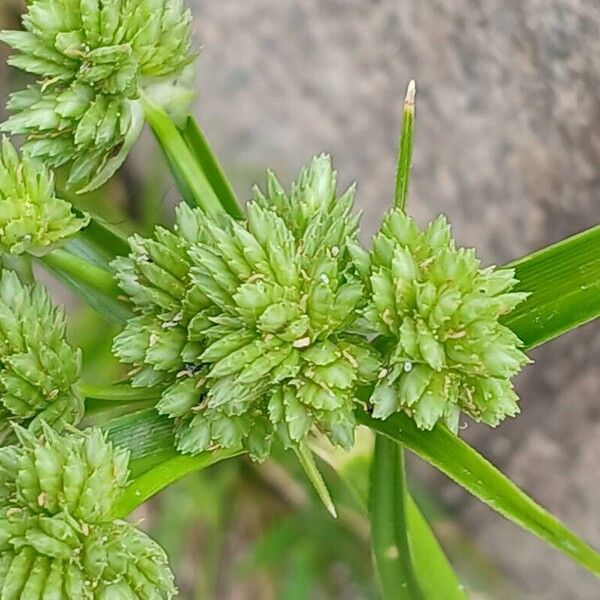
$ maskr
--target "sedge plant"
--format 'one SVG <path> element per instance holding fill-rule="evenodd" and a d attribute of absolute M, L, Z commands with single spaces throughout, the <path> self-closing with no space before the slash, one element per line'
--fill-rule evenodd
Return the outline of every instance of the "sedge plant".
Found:
<path fill-rule="evenodd" d="M 474 250 L 458 246 L 443 215 L 422 228 L 410 217 L 408 201 L 416 88 L 410 83 L 404 105 L 395 196 L 368 248 L 359 242 L 360 216 L 354 209 L 355 187 L 340 191 L 330 156 L 316 156 L 288 186 L 270 172 L 243 208 L 195 119 L 189 113 L 189 79 L 195 58 L 190 39 L 191 17 L 181 0 L 30 0 L 21 31 L 3 31 L 0 38 L 14 49 L 9 64 L 35 75 L 36 81 L 10 97 L 4 132 L 26 136 L 20 152 L 4 138 L 0 163 L 0 246 L 4 264 L 0 288 L 0 598 L 155 599 L 176 597 L 176 585 L 164 550 L 125 518 L 146 500 L 185 475 L 244 454 L 260 466 L 279 447 L 296 457 L 330 514 L 337 511 L 314 454 L 325 442 L 348 452 L 353 446 L 357 424 L 368 426 L 376 436 L 370 468 L 370 492 L 363 508 L 371 523 L 372 552 L 382 599 L 461 599 L 469 597 L 407 489 L 404 450 L 419 455 L 505 517 L 549 543 L 596 575 L 600 575 L 600 554 L 528 496 L 458 436 L 461 414 L 492 427 L 520 412 L 512 378 L 529 362 L 526 351 L 600 315 L 600 230 L 596 227 L 502 267 L 482 266 Z M 52 168 L 67 169 L 66 187 L 81 192 L 98 188 L 117 172 L 147 120 L 183 197 L 171 229 L 158 222 L 152 234 L 127 237 L 72 206 L 54 183 Z M 120 326 L 112 347 L 115 359 L 128 367 L 126 379 L 91 385 L 80 376 L 87 349 L 72 349 L 65 334 L 65 313 L 32 276 L 32 259 L 65 282 L 102 317 Z M 337 471 L 343 485 L 354 485 L 342 468 Z"/>

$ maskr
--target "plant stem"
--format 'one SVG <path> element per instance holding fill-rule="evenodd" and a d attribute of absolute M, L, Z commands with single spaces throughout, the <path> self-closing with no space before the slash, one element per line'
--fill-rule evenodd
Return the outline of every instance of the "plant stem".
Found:
<path fill-rule="evenodd" d="M 399 148 L 394 203 L 395 207 L 403 211 L 405 210 L 408 193 L 412 155 L 412 142 L 414 123 L 416 86 L 414 80 L 411 80 L 408 85 L 403 110 L 403 121 L 399 144 Z"/>
<path fill-rule="evenodd" d="M 111 298 L 117 298 L 120 294 L 120 289 L 114 276 L 108 271 L 90 263 L 86 260 L 67 251 L 59 248 L 41 258 L 41 262 L 51 268 L 67 274 L 77 281 L 85 284 L 95 290 Z"/>
<path fill-rule="evenodd" d="M 393 441 L 377 434 L 371 470 L 371 484 L 369 504 L 373 554 L 382 594 L 383 600 L 421 600 L 423 596 L 415 574 L 412 560 L 406 511 L 408 498 L 403 453 L 400 446 Z"/>
<path fill-rule="evenodd" d="M 82 384 L 78 385 L 78 389 L 82 396 L 86 398 L 126 403 L 159 398 L 161 394 L 161 390 L 157 388 L 132 387 L 129 383 L 122 384 L 114 384 L 106 386 L 89 384 Z"/>
<path fill-rule="evenodd" d="M 142 100 L 146 118 L 152 129 L 157 140 L 171 165 L 189 189 L 196 205 L 200 207 L 208 213 L 214 215 L 224 212 L 224 208 L 208 180 L 176 126 L 164 109 L 153 102 L 147 97 L 143 95 Z"/>
<path fill-rule="evenodd" d="M 180 130 L 182 136 L 190 149 L 195 156 L 200 167 L 204 172 L 208 181 L 212 187 L 226 211 L 233 217 L 237 219 L 243 218 L 243 212 L 235 193 L 208 141 L 196 118 L 190 115 L 187 119 L 184 127 Z"/>

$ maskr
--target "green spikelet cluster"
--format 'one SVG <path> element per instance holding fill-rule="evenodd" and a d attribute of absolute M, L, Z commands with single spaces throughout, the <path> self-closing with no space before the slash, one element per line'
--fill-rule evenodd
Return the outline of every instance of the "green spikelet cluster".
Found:
<path fill-rule="evenodd" d="M 64 598 L 82 600 L 160 600 L 172 598 L 176 593 L 165 553 L 155 542 L 131 525 L 111 517 L 111 510 L 126 484 L 128 473 L 128 452 L 112 448 L 98 428 L 61 436 L 45 425 L 42 437 L 38 439 L 26 430 L 18 430 L 20 445 L 0 449 L 0 593 L 2 598 L 29 600 Z"/>
<path fill-rule="evenodd" d="M 92 189 L 104 183 L 122 163 L 141 130 L 143 123 L 143 111 L 138 100 L 142 91 L 151 94 L 154 87 L 172 103 L 174 96 L 183 101 L 190 100 L 189 91 L 180 89 L 177 79 L 190 61 L 190 12 L 184 9 L 182 0 L 30 0 L 23 18 L 24 31 L 3 31 L 0 38 L 18 52 L 9 59 L 10 64 L 35 75 L 39 82 L 11 95 L 8 107 L 14 115 L 2 126 L 5 131 L 28 136 L 24 147 L 31 156 L 41 158 L 50 167 L 71 163 L 69 184 L 76 188 Z M 174 82 L 170 93 L 165 95 L 164 82 Z"/>
<path fill-rule="evenodd" d="M 83 401 L 74 386 L 79 379 L 81 363 L 81 351 L 72 349 L 66 340 L 66 324 L 64 310 L 53 305 L 44 288 L 39 284 L 29 287 L 22 284 L 14 272 L 5 270 L 0 277 L 0 443 L 11 437 L 12 433 L 11 423 L 18 423 L 38 431 L 42 420 L 59 430 L 67 424 L 73 424 L 79 421 L 83 414 Z"/>
<path fill-rule="evenodd" d="M 378 370 L 377 357 L 362 338 L 350 334 L 364 290 L 355 272 L 347 247 L 348 240 L 356 240 L 358 217 L 351 212 L 354 196 L 353 188 L 337 199 L 335 175 L 329 158 L 321 155 L 303 172 L 288 195 L 273 175 L 269 175 L 267 196 L 258 191 L 247 207 L 247 220 L 241 223 L 225 217 L 219 223 L 185 207 L 179 207 L 176 234 L 158 228 L 154 240 L 132 239 L 132 255 L 114 263 L 123 289 L 141 312 L 115 340 L 114 350 L 121 360 L 135 365 L 134 385 L 168 384 L 157 410 L 176 419 L 179 450 L 194 453 L 213 447 L 231 447 L 241 444 L 257 459 L 267 456 L 275 432 L 287 444 L 299 444 L 314 426 L 339 445 L 349 447 L 353 441 L 355 389 L 374 378 Z"/>
<path fill-rule="evenodd" d="M 522 344 L 515 334 L 499 322 L 499 317 L 510 312 L 527 294 L 509 292 L 516 282 L 512 269 L 481 268 L 473 250 L 455 247 L 447 221 L 441 216 L 421 231 L 412 219 L 399 210 L 392 210 L 385 218 L 380 231 L 375 237 L 370 256 L 356 245 L 352 249 L 357 266 L 370 285 L 372 296 L 363 314 L 369 328 L 380 335 L 386 358 L 372 400 L 375 416 L 383 419 L 396 411 L 403 410 L 411 414 L 420 428 L 431 429 L 439 419 L 456 429 L 460 412 L 494 426 L 507 416 L 514 416 L 518 411 L 517 398 L 510 380 L 529 360 L 520 349 Z"/>
<path fill-rule="evenodd" d="M 4 138 L 2 142 L 0 157 L 0 251 L 16 255 L 27 252 L 38 257 L 48 252 L 63 241 L 74 235 L 89 223 L 89 217 L 78 218 L 72 211 L 69 203 L 55 196 L 53 176 L 42 164 L 35 162 L 26 156 L 20 159 L 14 147 Z"/>

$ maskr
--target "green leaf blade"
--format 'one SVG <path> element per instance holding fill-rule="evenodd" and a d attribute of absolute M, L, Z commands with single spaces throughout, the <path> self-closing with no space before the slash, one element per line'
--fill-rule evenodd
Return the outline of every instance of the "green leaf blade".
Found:
<path fill-rule="evenodd" d="M 423 600 L 423 596 L 413 567 L 413 559 L 408 535 L 409 527 L 407 521 L 407 494 L 403 452 L 400 446 L 393 441 L 382 436 L 378 435 L 376 439 L 371 471 L 371 485 L 369 503 L 373 554 L 383 600 Z"/>
<path fill-rule="evenodd" d="M 181 130 L 181 134 L 195 157 L 200 167 L 204 172 L 208 181 L 218 197 L 227 212 L 234 218 L 239 219 L 243 217 L 243 213 L 236 195 L 219 162 L 197 121 L 194 117 L 189 116 L 186 121 L 184 126 Z"/>
<path fill-rule="evenodd" d="M 416 575 L 426 600 L 436 600 L 440 598 L 447 600 L 468 600 L 467 592 L 457 577 L 434 533 L 411 495 L 407 495 L 406 512 L 409 539 L 413 554 Z"/>
<path fill-rule="evenodd" d="M 537 346 L 594 319 L 600 315 L 600 225 L 599 225 L 518 260 L 506 266 L 515 269 L 516 278 L 520 281 L 513 291 L 531 293 L 527 299 L 503 319 L 503 323 L 512 329 L 529 348 Z"/>
<path fill-rule="evenodd" d="M 403 444 L 416 454 L 437 468 L 493 509 L 524 529 L 536 535 L 579 563 L 600 578 L 600 554 L 553 516 L 524 493 L 509 479 L 465 442 L 444 427 L 437 425 L 431 431 L 425 432 L 418 429 L 412 419 L 403 413 L 398 413 L 383 421 L 374 419 L 364 411 L 360 410 L 356 412 L 358 421 L 397 442 Z"/>

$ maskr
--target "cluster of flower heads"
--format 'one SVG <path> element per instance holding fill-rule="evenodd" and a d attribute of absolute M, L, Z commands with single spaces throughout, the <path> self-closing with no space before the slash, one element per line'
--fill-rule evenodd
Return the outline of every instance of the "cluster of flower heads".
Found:
<path fill-rule="evenodd" d="M 430 429 L 441 419 L 453 429 L 457 428 L 460 411 L 493 427 L 505 418 L 518 413 L 517 397 L 510 380 L 529 360 L 521 350 L 522 343 L 515 334 L 499 322 L 499 318 L 512 310 L 528 294 L 509 292 L 516 282 L 513 269 L 481 268 L 473 249 L 456 248 L 446 218 L 440 217 L 421 231 L 412 219 L 398 209 L 387 213 L 379 232 L 375 237 L 370 255 L 356 245 L 352 249 L 357 266 L 369 288 L 369 302 L 362 312 L 367 328 L 380 335 L 384 361 L 371 401 L 374 406 L 374 417 L 385 418 L 395 411 L 403 410 L 412 415 L 420 429 Z"/>
<path fill-rule="evenodd" d="M 157 410 L 177 420 L 176 432 L 180 451 L 194 453 L 216 446 L 230 447 L 242 444 L 255 459 L 267 456 L 274 433 L 287 444 L 300 443 L 315 426 L 335 443 L 347 447 L 353 443 L 356 388 L 373 380 L 379 370 L 378 357 L 365 339 L 351 333 L 365 291 L 348 253 L 348 240 L 356 240 L 358 216 L 352 214 L 354 188 L 337 199 L 335 175 L 329 157 L 321 156 L 301 173 L 289 196 L 273 175 L 269 175 L 267 196 L 258 191 L 247 207 L 247 220 L 239 223 L 228 217 L 212 219 L 200 211 L 179 206 L 175 233 L 158 228 L 153 239 L 132 238 L 132 255 L 114 262 L 122 288 L 133 301 L 139 313 L 115 340 L 114 349 L 120 360 L 134 365 L 134 385 L 167 384 Z"/>
<path fill-rule="evenodd" d="M 26 253 L 38 256 L 45 254 L 87 225 L 90 217 L 79 217 L 73 213 L 71 204 L 55 196 L 53 176 L 45 166 L 25 156 L 21 159 L 15 149 L 5 137 L 1 142 L 0 159 L 0 251 L 15 255 Z"/>
<path fill-rule="evenodd" d="M 73 349 L 66 341 L 66 324 L 64 310 L 53 305 L 42 285 L 36 284 L 30 287 L 22 284 L 14 272 L 5 270 L 0 277 L 0 444 L 12 438 L 12 424 L 17 423 L 28 427 L 33 431 L 39 431 L 42 420 L 60 431 L 66 424 L 76 424 L 83 415 L 83 400 L 75 387 L 79 379 L 81 363 L 81 352 Z"/>
<path fill-rule="evenodd" d="M 114 351 L 122 361 L 131 365 L 134 386 L 165 386 L 157 410 L 175 419 L 178 447 L 183 452 L 194 453 L 215 447 L 244 446 L 256 459 L 267 456 L 274 433 L 291 445 L 302 441 L 313 428 L 326 434 L 334 443 L 347 447 L 352 443 L 357 389 L 370 384 L 375 385 L 371 401 L 375 417 L 385 418 L 397 410 L 411 414 L 420 428 L 429 430 L 441 419 L 455 429 L 460 411 L 492 425 L 519 411 L 510 379 L 527 361 L 518 338 L 498 320 L 526 296 L 509 292 L 515 283 L 513 270 L 481 269 L 473 250 L 456 249 L 446 221 L 440 217 L 423 231 L 399 209 L 388 213 L 369 253 L 357 243 L 357 217 L 351 213 L 354 189 L 337 199 L 330 158 L 321 155 L 303 172 L 288 195 L 273 175 L 269 175 L 267 196 L 256 190 L 243 222 L 207 215 L 180 205 L 174 233 L 158 227 L 152 239 L 131 238 L 131 256 L 114 261 L 120 284 L 139 312 L 115 340 Z"/>
<path fill-rule="evenodd" d="M 40 438 L 18 428 L 19 445 L 0 448 L 0 594 L 2 598 L 40 599 L 61 598 L 84 600 L 162 600 L 174 597 L 175 589 L 165 553 L 154 541 L 130 524 L 115 518 L 111 513 L 126 484 L 128 476 L 128 452 L 112 447 L 98 428 L 60 435 L 46 425 Z"/>
<path fill-rule="evenodd" d="M 41 81 L 11 95 L 8 107 L 13 115 L 3 126 L 4 131 L 26 135 L 25 149 L 31 156 L 42 158 L 49 167 L 71 163 L 69 183 L 75 188 L 92 189 L 104 183 L 122 163 L 141 130 L 144 119 L 139 99 L 142 91 L 152 95 L 152 89 L 172 104 L 174 97 L 187 104 L 191 94 L 181 86 L 182 73 L 193 58 L 190 52 L 190 12 L 184 9 L 182 0 L 30 0 L 23 18 L 24 31 L 3 31 L 0 38 L 18 51 L 8 62 L 38 77 Z M 167 95 L 163 88 L 167 82 L 173 82 Z"/>

